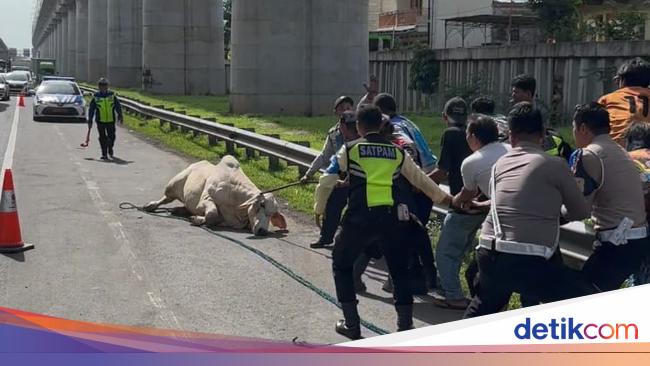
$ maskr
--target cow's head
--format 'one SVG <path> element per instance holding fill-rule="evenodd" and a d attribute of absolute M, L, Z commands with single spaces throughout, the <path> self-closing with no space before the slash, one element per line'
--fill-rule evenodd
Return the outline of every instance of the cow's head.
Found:
<path fill-rule="evenodd" d="M 268 234 L 269 230 L 269 224 L 271 224 L 275 227 L 284 230 L 287 226 L 285 218 L 279 211 L 279 206 L 272 194 L 260 194 L 250 199 L 241 205 L 240 207 L 247 210 L 247 213 L 253 234 L 259 236 L 264 236 Z"/>

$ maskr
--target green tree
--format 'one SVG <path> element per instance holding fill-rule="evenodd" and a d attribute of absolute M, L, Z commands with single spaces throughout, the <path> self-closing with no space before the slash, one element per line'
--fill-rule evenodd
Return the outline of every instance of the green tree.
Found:
<path fill-rule="evenodd" d="M 644 36 L 645 14 L 630 12 L 617 14 L 615 17 L 608 19 L 604 27 L 604 31 L 605 39 L 612 40 L 642 40 Z"/>
<path fill-rule="evenodd" d="M 410 77 L 409 88 L 422 92 L 424 94 L 432 94 L 436 92 L 438 88 L 438 81 L 440 74 L 440 63 L 435 58 L 435 52 L 430 49 L 426 49 L 422 48 L 415 51 L 414 56 L 410 63 L 411 68 L 410 73 Z"/>
<path fill-rule="evenodd" d="M 538 23 L 547 40 L 552 42 L 559 41 L 571 41 L 580 39 L 581 35 L 579 31 L 579 27 L 580 19 L 578 11 L 578 6 L 582 4 L 582 0 L 529 0 L 529 5 L 539 18 Z"/>

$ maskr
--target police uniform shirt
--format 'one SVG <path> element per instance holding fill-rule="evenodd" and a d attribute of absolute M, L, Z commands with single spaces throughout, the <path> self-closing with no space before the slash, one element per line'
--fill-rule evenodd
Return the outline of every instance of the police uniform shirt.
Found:
<path fill-rule="evenodd" d="M 334 158 L 332 158 L 332 163 L 324 175 L 320 178 L 319 183 L 316 189 L 315 198 L 314 213 L 321 215 L 324 213 L 327 201 L 331 192 L 336 185 L 341 173 L 346 173 L 348 164 L 348 149 L 345 145 L 338 152 Z M 436 203 L 441 203 L 449 196 L 421 170 L 407 153 L 404 153 L 404 159 L 400 169 L 400 174 L 406 178 L 413 186 L 424 193 Z M 363 139 L 356 141 L 365 141 Z"/>
<path fill-rule="evenodd" d="M 645 200 L 646 219 L 650 218 L 650 149 L 643 148 L 628 152 L 636 166 L 639 177 L 642 183 Z"/>
<path fill-rule="evenodd" d="M 599 135 L 594 138 L 593 142 L 582 150 L 582 162 L 587 175 L 595 181 L 596 188 L 589 192 L 585 192 L 588 196 L 588 201 L 593 202 L 592 213 L 592 218 L 596 230 L 606 230 L 616 228 L 626 216 L 634 221 L 634 227 L 645 225 L 646 219 L 643 190 L 638 171 L 634 163 L 626 151 L 608 135 Z"/>
<path fill-rule="evenodd" d="M 492 203 L 496 208 L 505 240 L 537 244 L 551 248 L 555 247 L 559 225 L 559 218 L 562 205 L 565 205 L 570 219 L 577 220 L 587 218 L 589 214 L 589 208 L 581 193 L 565 160 L 550 155 L 544 152 L 539 145 L 523 142 L 499 159 L 496 164 L 496 192 L 491 192 Z M 493 218 L 488 214 L 481 231 L 481 237 L 494 238 Z"/>
<path fill-rule="evenodd" d="M 312 162 L 305 176 L 311 177 L 322 168 L 326 167 L 332 157 L 343 144 L 344 143 L 344 139 L 340 132 L 339 128 L 339 124 L 337 123 L 328 131 L 325 142 L 323 148 L 321 152 Z"/>
<path fill-rule="evenodd" d="M 600 98 L 599 103 L 605 106 L 610 116 L 610 121 L 611 129 L 610 136 L 618 143 L 624 146 L 624 138 L 627 129 L 632 122 L 650 122 L 650 89 L 641 87 L 625 87 L 606 95 Z"/>

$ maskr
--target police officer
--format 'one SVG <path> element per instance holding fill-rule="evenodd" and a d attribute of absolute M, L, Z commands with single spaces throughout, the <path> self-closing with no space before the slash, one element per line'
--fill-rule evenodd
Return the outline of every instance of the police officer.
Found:
<path fill-rule="evenodd" d="M 348 144 L 340 149 L 325 175 L 321 177 L 316 193 L 315 214 L 322 214 L 330 193 L 339 180 L 340 174 L 346 173 L 349 182 L 348 207 L 333 252 L 333 272 L 337 296 L 343 311 L 344 319 L 337 322 L 335 330 L 339 333 L 351 339 L 361 338 L 359 317 L 353 279 L 353 264 L 365 247 L 374 242 L 378 243 L 386 259 L 389 271 L 394 283 L 394 296 L 398 319 L 397 323 L 398 331 L 412 329 L 413 298 L 408 285 L 408 256 L 404 254 L 409 243 L 401 237 L 401 227 L 410 222 L 410 215 L 406 206 L 395 201 L 397 190 L 395 182 L 401 175 L 435 202 L 448 205 L 451 201 L 451 197 L 443 191 L 423 173 L 409 156 L 379 133 L 382 125 L 382 113 L 377 107 L 367 105 L 359 108 L 357 116 L 357 130 L 363 138 Z"/>
<path fill-rule="evenodd" d="M 95 93 L 89 107 L 88 114 L 88 132 L 90 133 L 94 119 L 97 123 L 97 127 L 99 135 L 99 141 L 102 154 L 100 159 L 105 161 L 114 159 L 114 153 L 115 133 L 116 129 L 115 122 L 123 123 L 123 115 L 121 105 L 115 93 L 109 90 L 109 84 L 107 79 L 101 78 L 98 82 L 99 91 Z"/>
<path fill-rule="evenodd" d="M 493 167 L 490 185 L 491 202 L 490 211 L 483 225 L 476 254 L 479 267 L 479 285 L 464 317 L 474 317 L 498 312 L 508 304 L 511 294 L 515 292 L 547 302 L 585 295 L 596 291 L 586 281 L 582 281 L 580 276 L 552 258 L 558 249 L 560 211 L 563 204 L 568 218 L 578 220 L 588 217 L 588 207 L 567 165 L 564 161 L 543 152 L 541 145 L 544 135 L 544 125 L 540 111 L 535 109 L 531 103 L 523 102 L 515 105 L 509 115 L 508 120 L 512 150 L 499 159 Z"/>
<path fill-rule="evenodd" d="M 576 154 L 573 165 L 573 169 L 588 201 L 592 203 L 591 216 L 596 232 L 596 240 L 593 252 L 583 267 L 583 272 L 602 292 L 618 289 L 627 278 L 638 271 L 650 248 L 650 240 L 645 210 L 643 188 L 635 164 L 626 152 L 610 135 L 610 115 L 603 105 L 593 102 L 576 108 L 573 124 L 573 131 L 576 143 L 581 149 Z"/>
<path fill-rule="evenodd" d="M 331 159 L 346 141 L 341 131 L 340 119 L 344 112 L 353 110 L 354 106 L 354 102 L 352 98 L 345 96 L 341 96 L 334 102 L 334 112 L 338 122 L 328 131 L 325 143 L 321 152 L 313 161 L 309 169 L 301 179 L 301 181 L 305 182 L 312 178 L 320 169 L 329 165 Z M 333 191 L 329 199 L 321 227 L 320 236 L 316 242 L 309 244 L 312 249 L 323 248 L 333 243 L 335 234 L 340 222 L 342 212 L 347 203 L 347 187 L 337 187 Z"/>
<path fill-rule="evenodd" d="M 512 80 L 511 87 L 511 102 L 513 105 L 521 102 L 527 102 L 534 104 L 536 92 L 536 79 L 530 75 L 523 74 L 517 76 Z M 563 157 L 568 162 L 573 152 L 573 150 L 569 144 L 565 142 L 559 133 L 553 129 L 549 128 L 545 128 L 545 134 L 542 143 L 543 150 L 553 156 Z"/>

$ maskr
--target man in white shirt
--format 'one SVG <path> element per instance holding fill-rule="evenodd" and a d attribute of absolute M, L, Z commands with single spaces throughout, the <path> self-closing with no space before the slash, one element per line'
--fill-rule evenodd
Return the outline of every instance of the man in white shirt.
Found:
<path fill-rule="evenodd" d="M 438 306 L 464 310 L 470 302 L 462 292 L 459 275 L 460 269 L 463 259 L 472 246 L 477 232 L 486 217 L 487 211 L 470 214 L 456 214 L 446 218 L 440 240 L 436 249 L 436 261 L 438 266 L 439 288 L 434 295 L 434 304 Z M 500 157 L 506 154 L 510 146 L 499 142 L 499 132 L 496 124 L 491 117 L 480 114 L 474 114 L 469 117 L 466 132 L 466 140 L 473 153 L 462 162 L 461 171 L 463 186 L 461 190 L 454 198 L 454 207 L 464 209 L 469 207 L 472 201 L 478 198 L 487 199 L 489 195 L 489 184 L 492 167 Z"/>

